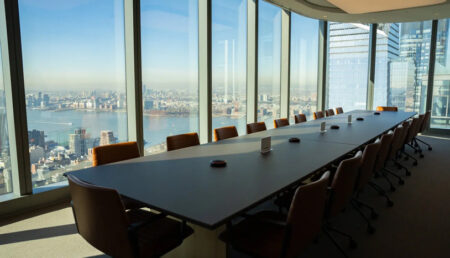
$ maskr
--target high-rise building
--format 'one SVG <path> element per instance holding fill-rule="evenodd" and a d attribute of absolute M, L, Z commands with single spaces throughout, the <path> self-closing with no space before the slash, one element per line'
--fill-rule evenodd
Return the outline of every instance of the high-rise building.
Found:
<path fill-rule="evenodd" d="M 33 129 L 32 131 L 28 131 L 29 145 L 32 146 L 39 146 L 43 148 L 45 148 L 45 136 L 44 131 L 37 130 Z"/>
<path fill-rule="evenodd" d="M 75 130 L 74 133 L 69 135 L 69 146 L 70 152 L 71 152 L 77 156 L 81 156 L 88 153 L 87 152 L 86 139 L 87 138 L 85 129 L 80 128 Z"/>
<path fill-rule="evenodd" d="M 115 138 L 112 131 L 108 130 L 103 130 L 101 131 L 100 142 L 100 146 L 112 144 L 116 142 Z"/>

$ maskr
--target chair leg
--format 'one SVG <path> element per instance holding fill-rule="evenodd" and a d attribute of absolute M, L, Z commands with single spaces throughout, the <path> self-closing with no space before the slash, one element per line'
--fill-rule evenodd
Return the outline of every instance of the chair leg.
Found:
<path fill-rule="evenodd" d="M 398 183 L 401 185 L 402 185 L 404 184 L 404 180 L 398 175 L 391 171 L 385 168 L 383 168 L 383 172 L 384 171 L 388 174 L 398 179 Z"/>
<path fill-rule="evenodd" d="M 370 221 L 364 214 L 360 209 L 358 205 L 353 201 L 355 200 L 351 200 L 351 203 L 352 205 L 361 217 L 366 221 L 367 225 L 367 231 L 370 235 L 371 234 L 375 233 L 375 229 L 372 225 Z"/>
<path fill-rule="evenodd" d="M 411 173 L 408 169 L 407 167 L 406 167 L 402 164 L 397 161 L 398 160 L 393 159 L 393 161 L 399 168 L 403 168 L 405 171 L 406 176 L 410 176 L 411 174 Z"/>
<path fill-rule="evenodd" d="M 396 190 L 396 189 L 391 181 L 388 177 L 386 172 L 382 171 L 381 174 L 382 177 L 388 182 L 390 186 L 390 190 L 391 192 L 395 192 Z"/>
<path fill-rule="evenodd" d="M 416 137 L 414 137 L 412 141 L 414 145 L 414 148 L 415 146 L 418 150 L 420 154 L 420 157 L 423 158 L 424 156 L 423 151 L 420 145 L 419 145 Z"/>
<path fill-rule="evenodd" d="M 405 151 L 403 150 L 400 151 L 406 156 L 405 159 L 406 161 L 409 157 L 410 158 L 413 160 L 413 166 L 417 166 L 418 164 L 418 163 L 417 159 Z M 410 146 L 409 144 L 408 146 Z"/>
<path fill-rule="evenodd" d="M 381 195 L 385 197 L 386 198 L 387 206 L 389 207 L 391 207 L 395 204 L 393 202 L 386 193 L 380 186 L 375 183 L 369 181 L 368 183 L 369 185 L 370 186 Z"/>
<path fill-rule="evenodd" d="M 331 234 L 327 229 L 322 230 L 324 231 L 324 232 L 337 248 L 341 253 L 344 257 L 348 258 L 348 256 L 345 251 L 334 238 Z"/>
<path fill-rule="evenodd" d="M 358 199 L 358 197 L 354 197 L 356 198 L 353 198 L 353 200 L 358 206 L 359 207 L 364 207 L 368 209 L 369 211 L 370 209 L 371 214 L 371 218 L 374 219 L 378 218 L 378 214 L 373 207 L 368 204 L 363 202 Z"/>
<path fill-rule="evenodd" d="M 422 143 L 427 146 L 429 151 L 433 150 L 432 149 L 432 146 L 424 141 L 418 138 L 415 139 L 419 141 Z"/>

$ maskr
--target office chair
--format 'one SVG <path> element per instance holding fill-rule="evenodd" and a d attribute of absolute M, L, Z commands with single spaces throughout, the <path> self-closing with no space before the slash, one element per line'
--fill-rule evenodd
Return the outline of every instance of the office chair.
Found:
<path fill-rule="evenodd" d="M 331 231 L 345 237 L 349 240 L 350 247 L 354 248 L 356 247 L 356 243 L 351 236 L 331 226 L 330 220 L 346 208 L 351 201 L 354 193 L 355 185 L 359 173 L 360 165 L 361 167 L 362 152 L 358 151 L 354 157 L 342 161 L 339 165 L 336 171 L 329 190 L 328 204 L 326 210 L 324 232 L 330 238 L 334 244 L 345 257 L 348 257 L 345 251 L 333 237 Z"/>
<path fill-rule="evenodd" d="M 281 118 L 279 119 L 275 119 L 274 122 L 274 128 L 278 128 L 282 127 L 289 126 L 289 120 L 286 118 Z"/>
<path fill-rule="evenodd" d="M 92 163 L 93 167 L 126 160 L 140 157 L 140 154 L 137 142 L 127 142 L 107 145 L 94 147 L 92 155 Z M 125 196 L 122 196 L 122 200 L 127 210 L 128 209 L 136 209 L 146 207 L 146 204 L 143 203 Z"/>
<path fill-rule="evenodd" d="M 413 165 L 417 167 L 418 163 L 417 159 L 413 156 L 406 152 L 405 147 L 406 146 L 410 146 L 416 153 L 418 149 L 415 148 L 411 143 L 412 143 L 415 136 L 418 131 L 418 127 L 420 124 L 420 118 L 413 118 L 412 122 L 410 124 L 407 133 L 406 131 L 406 135 L 404 143 L 401 148 L 400 151 L 404 156 L 405 154 L 405 160 L 408 160 L 409 158 L 413 159 Z M 423 157 L 423 154 L 421 154 L 421 157 Z"/>
<path fill-rule="evenodd" d="M 381 174 L 386 180 L 389 184 L 392 192 L 396 190 L 393 184 L 387 176 L 387 173 L 385 167 L 389 153 L 390 148 L 393 138 L 393 133 L 391 132 L 382 136 L 381 139 L 377 139 L 381 144 L 375 163 L 374 168 L 374 174 L 377 175 Z M 381 186 L 372 181 L 369 181 L 369 186 L 370 186 L 381 195 L 386 198 L 387 206 L 394 206 L 392 201 Z M 401 185 L 405 184 L 402 178 L 399 178 L 399 184 Z"/>
<path fill-rule="evenodd" d="M 394 112 L 398 111 L 398 107 L 393 106 L 389 107 L 391 106 L 377 106 L 376 111 L 396 111 Z"/>
<path fill-rule="evenodd" d="M 341 107 L 337 107 L 336 110 L 336 114 L 340 114 L 344 113 L 343 108 Z"/>
<path fill-rule="evenodd" d="M 305 114 L 298 114 L 294 116 L 295 122 L 295 124 L 302 123 L 307 121 L 306 116 Z"/>
<path fill-rule="evenodd" d="M 214 129 L 214 137 L 215 141 L 218 141 L 238 136 L 238 134 L 237 130 L 235 126 L 225 126 L 227 127 L 223 127 Z"/>
<path fill-rule="evenodd" d="M 266 122 L 257 122 L 255 123 L 251 123 L 247 124 L 246 128 L 247 130 L 247 134 L 250 134 L 258 132 L 267 130 L 265 123 Z"/>
<path fill-rule="evenodd" d="M 321 119 L 319 118 L 324 118 L 324 115 L 322 111 L 316 111 L 318 112 L 313 112 L 313 116 L 314 120 Z"/>
<path fill-rule="evenodd" d="M 404 183 L 403 179 L 398 175 L 392 171 L 386 168 L 387 161 L 389 160 L 393 161 L 395 165 L 399 168 L 401 168 L 405 169 L 405 173 L 409 176 L 410 174 L 409 170 L 404 166 L 397 161 L 399 155 L 398 154 L 399 150 L 401 149 L 404 142 L 404 131 L 409 129 L 407 127 L 409 123 L 403 123 L 403 125 L 399 127 L 395 128 L 394 132 L 392 135 L 392 141 L 389 148 L 386 161 L 382 169 L 384 171 L 388 174 L 398 179 L 398 183 L 401 185 L 405 184 Z"/>
<path fill-rule="evenodd" d="M 219 238 L 230 245 L 237 250 L 255 257 L 296 257 L 309 245 L 316 239 L 322 228 L 323 218 L 327 195 L 327 189 L 330 172 L 325 172 L 319 180 L 297 188 L 288 212 L 287 217 L 271 211 L 263 211 L 253 215 L 247 215 L 245 219 L 233 226 L 229 225 L 226 231 L 221 234 Z"/>
<path fill-rule="evenodd" d="M 335 114 L 333 110 L 334 109 L 329 109 L 325 111 L 327 117 L 334 116 Z"/>
<path fill-rule="evenodd" d="M 167 150 L 170 151 L 198 145 L 200 144 L 198 134 L 194 132 L 192 133 L 181 134 L 177 135 L 171 136 L 166 137 Z"/>
<path fill-rule="evenodd" d="M 93 246 L 108 255 L 114 257 L 159 257 L 170 251 L 180 245 L 186 237 L 190 236 L 193 232 L 192 228 L 183 223 L 168 218 L 163 214 L 157 214 L 143 210 L 136 210 L 126 211 L 118 192 L 113 189 L 95 186 L 84 182 L 71 175 L 68 175 L 69 189 L 72 199 L 72 208 L 78 233 L 88 242 Z"/>
<path fill-rule="evenodd" d="M 426 131 L 427 128 L 430 121 L 431 115 L 431 113 L 432 112 L 428 111 L 423 115 L 425 115 L 419 132 L 422 134 Z M 430 151 L 432 150 L 432 146 L 426 142 L 416 137 L 415 139 L 428 147 L 428 150 Z M 417 145 L 419 144 L 417 143 L 416 143 Z"/>

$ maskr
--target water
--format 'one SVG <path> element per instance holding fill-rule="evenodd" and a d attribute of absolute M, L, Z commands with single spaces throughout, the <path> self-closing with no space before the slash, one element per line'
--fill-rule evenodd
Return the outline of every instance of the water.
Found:
<path fill-rule="evenodd" d="M 78 111 L 74 110 L 62 111 L 35 110 L 27 109 L 28 123 L 28 130 L 37 130 L 44 131 L 46 136 L 45 140 L 48 141 L 52 140 L 61 145 L 67 145 L 69 136 L 74 130 L 81 127 L 86 129 L 86 133 L 92 138 L 100 137 L 101 130 L 111 130 L 119 141 L 127 141 L 127 119 L 126 112 L 106 112 Z M 198 116 L 152 116 L 144 115 L 143 123 L 144 127 L 144 137 L 146 142 L 145 147 L 165 142 L 167 136 L 190 132 L 198 131 Z M 230 125 L 234 125 L 238 127 L 240 135 L 245 133 L 246 117 L 213 117 L 213 128 Z"/>

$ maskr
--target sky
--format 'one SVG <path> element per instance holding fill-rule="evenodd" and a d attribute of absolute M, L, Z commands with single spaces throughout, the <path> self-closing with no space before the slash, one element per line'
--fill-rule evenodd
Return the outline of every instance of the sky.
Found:
<path fill-rule="evenodd" d="M 123 0 L 19 0 L 20 16 L 25 82 L 27 90 L 49 90 L 100 89 L 125 90 L 125 57 Z M 141 34 L 143 81 L 147 88 L 160 89 L 173 89 L 182 88 L 197 92 L 198 74 L 198 11 L 197 0 L 141 0 Z M 212 0 L 212 41 L 213 88 L 222 89 L 226 83 L 230 88 L 233 82 L 239 91 L 245 92 L 246 54 L 246 0 Z M 260 5 L 260 41 L 259 60 L 260 82 L 262 87 L 270 87 L 279 82 L 281 26 L 281 12 L 279 8 L 262 1 Z M 305 46 L 310 39 L 301 39 L 315 35 L 318 26 L 310 22 L 303 28 L 298 28 L 305 31 L 298 36 L 298 41 L 305 45 L 302 49 L 307 52 L 315 47 Z M 302 82 L 314 83 L 314 69 L 303 73 Z M 309 54 L 300 66 L 306 69 L 315 65 L 304 65 L 306 61 L 317 62 Z"/>

